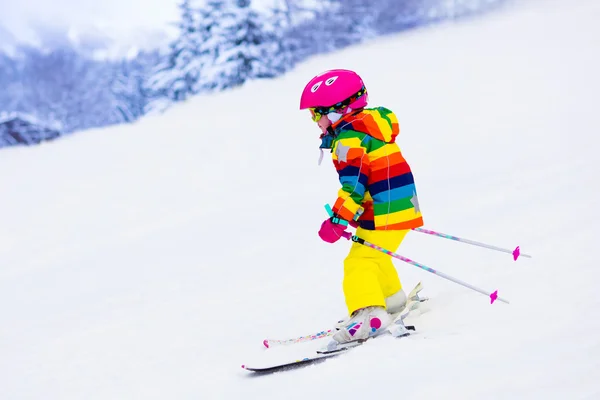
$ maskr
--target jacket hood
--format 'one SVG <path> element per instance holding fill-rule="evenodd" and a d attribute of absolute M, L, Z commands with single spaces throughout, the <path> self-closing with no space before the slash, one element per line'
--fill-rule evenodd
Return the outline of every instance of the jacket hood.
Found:
<path fill-rule="evenodd" d="M 399 125 L 395 114 L 390 110 L 384 107 L 378 107 L 376 108 L 368 108 L 356 111 L 344 116 L 332 126 L 337 134 L 347 130 L 351 130 L 364 133 L 376 139 L 389 143 L 394 143 L 399 133 Z"/>

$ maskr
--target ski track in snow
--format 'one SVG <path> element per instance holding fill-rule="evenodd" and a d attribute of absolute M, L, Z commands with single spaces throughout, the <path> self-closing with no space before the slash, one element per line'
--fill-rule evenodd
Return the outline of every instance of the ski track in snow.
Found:
<path fill-rule="evenodd" d="M 596 244 L 599 225 L 598 106 L 600 59 L 600 6 L 596 0 L 573 2 L 531 2 L 471 21 L 414 30 L 312 59 L 281 79 L 249 83 L 245 87 L 209 97 L 200 97 L 132 125 L 93 130 L 32 148 L 9 148 L 0 152 L 0 399 L 278 399 L 398 397 L 404 399 L 600 399 L 600 325 Z M 263 350 L 264 338 L 287 338 L 327 329 L 346 313 L 341 290 L 342 262 L 349 244 L 327 245 L 315 234 L 326 215 L 323 205 L 335 201 L 338 179 L 328 159 L 318 168 L 318 130 L 298 105 L 303 84 L 326 68 L 354 68 L 365 78 L 372 105 L 385 105 L 397 114 L 402 132 L 397 140 L 414 171 L 426 228 L 510 248 L 518 245 L 534 258 L 515 261 L 508 255 L 417 233 L 409 234 L 399 253 L 511 300 L 511 304 L 490 304 L 486 297 L 396 260 L 405 287 L 423 281 L 430 311 L 413 320 L 419 334 L 399 340 L 381 339 L 315 366 L 256 378 L 240 368 L 241 364 L 300 356 L 320 343 L 312 343 L 295 348 Z"/>

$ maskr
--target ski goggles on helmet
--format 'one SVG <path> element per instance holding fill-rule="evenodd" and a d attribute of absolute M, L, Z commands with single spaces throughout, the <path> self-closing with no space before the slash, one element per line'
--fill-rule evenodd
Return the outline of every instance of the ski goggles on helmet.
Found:
<path fill-rule="evenodd" d="M 324 115 L 316 111 L 316 108 L 309 108 L 310 114 L 311 112 L 311 117 L 313 122 L 318 122 L 322 117 Z"/>
<path fill-rule="evenodd" d="M 367 93 L 365 86 L 363 86 L 357 93 L 343 101 L 328 107 L 317 107 L 309 108 L 313 122 L 317 122 L 321 119 L 323 115 L 326 115 L 334 111 L 346 108 L 351 104 Z"/>

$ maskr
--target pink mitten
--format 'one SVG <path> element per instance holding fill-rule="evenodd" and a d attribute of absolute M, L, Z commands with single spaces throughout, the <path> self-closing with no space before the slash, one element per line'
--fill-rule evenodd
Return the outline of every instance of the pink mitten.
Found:
<path fill-rule="evenodd" d="M 323 222 L 319 231 L 319 235 L 322 240 L 329 243 L 334 243 L 342 237 L 346 237 L 350 232 L 345 232 L 346 227 L 340 224 L 335 223 L 328 219 Z"/>

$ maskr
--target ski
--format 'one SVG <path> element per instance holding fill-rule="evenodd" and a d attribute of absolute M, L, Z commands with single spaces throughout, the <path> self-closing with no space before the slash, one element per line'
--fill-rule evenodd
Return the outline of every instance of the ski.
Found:
<path fill-rule="evenodd" d="M 326 354 L 319 354 L 315 353 L 315 355 L 301 359 L 285 363 L 261 367 L 255 367 L 246 365 L 242 365 L 242 368 L 248 371 L 259 373 L 268 373 L 280 371 L 284 371 L 306 366 L 310 364 L 315 364 L 320 362 L 325 361 L 325 359 L 334 357 L 339 355 L 349 349 L 342 351 L 334 352 Z"/>
<path fill-rule="evenodd" d="M 263 346 L 267 348 L 272 348 L 276 346 L 286 346 L 320 339 L 334 335 L 337 331 L 334 329 L 330 329 L 294 338 L 284 339 L 267 339 L 263 340 Z M 392 315 L 395 321 L 401 316 L 402 320 L 422 302 L 429 300 L 426 298 L 421 298 L 418 293 L 424 288 L 420 281 L 411 291 L 407 297 L 407 302 L 404 308 L 399 312 Z"/>
<path fill-rule="evenodd" d="M 411 325 L 407 326 L 402 325 L 401 334 L 395 335 L 393 331 L 388 328 L 377 336 L 373 336 L 365 339 L 361 339 L 339 345 L 335 345 L 334 341 L 330 342 L 327 347 L 316 351 L 317 354 L 332 354 L 346 351 L 353 348 L 363 345 L 367 341 L 390 335 L 397 338 L 405 337 L 410 335 L 410 331 L 416 331 L 415 327 Z M 328 346 L 332 344 L 335 346 Z"/>
<path fill-rule="evenodd" d="M 326 359 L 335 357 L 345 353 L 352 349 L 360 346 L 372 339 L 390 335 L 396 338 L 400 338 L 410 336 L 410 331 L 415 331 L 415 327 L 411 325 L 404 325 L 404 319 L 419 308 L 420 304 L 428 300 L 428 298 L 421 298 L 418 293 L 422 290 L 422 285 L 420 281 L 410 293 L 406 304 L 402 311 L 393 315 L 394 320 L 386 330 L 377 336 L 343 344 L 339 346 L 332 340 L 324 347 L 316 351 L 310 356 L 299 359 L 264 366 L 242 365 L 242 369 L 259 374 L 263 374 L 290 370 L 315 364 L 325 361 Z M 330 336 L 335 334 L 336 330 L 323 331 L 316 334 L 304 336 L 297 339 L 279 340 L 265 340 L 263 344 L 268 348 L 274 344 L 279 345 L 287 345 L 320 339 Z"/>
<path fill-rule="evenodd" d="M 391 331 L 386 331 L 380 335 L 366 339 L 354 341 L 356 342 L 345 343 L 343 347 L 336 348 L 331 350 L 326 349 L 318 350 L 311 356 L 289 362 L 285 362 L 280 364 L 276 364 L 265 366 L 260 366 L 242 365 L 243 369 L 254 373 L 263 374 L 286 371 L 319 363 L 331 358 L 338 356 L 364 344 L 369 341 L 385 336 L 391 335 Z M 407 330 L 415 330 L 414 326 L 407 326 Z M 398 337 L 399 338 L 409 336 L 408 333 Z"/>

